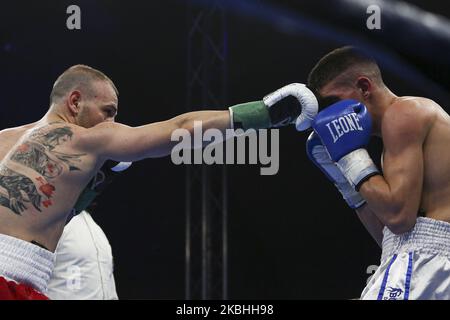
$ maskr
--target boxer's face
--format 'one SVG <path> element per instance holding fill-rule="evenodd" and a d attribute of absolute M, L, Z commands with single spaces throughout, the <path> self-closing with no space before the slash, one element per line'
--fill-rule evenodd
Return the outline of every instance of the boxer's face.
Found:
<path fill-rule="evenodd" d="M 106 81 L 100 81 L 93 84 L 93 94 L 81 99 L 80 104 L 80 111 L 77 117 L 78 124 L 83 127 L 88 128 L 92 127 L 102 122 L 110 121 L 114 122 L 118 109 L 118 98 L 112 86 Z"/>
<path fill-rule="evenodd" d="M 359 101 L 364 103 L 364 97 L 360 90 L 355 87 L 355 88 L 348 86 L 338 85 L 332 82 L 330 82 L 321 89 L 319 91 L 319 97 L 318 97 L 322 107 L 326 107 L 332 104 L 341 100 L 351 99 Z"/>
<path fill-rule="evenodd" d="M 343 84 L 342 80 L 335 80 L 331 81 L 324 86 L 318 91 L 319 95 L 318 99 L 321 107 L 326 107 L 332 104 L 341 100 L 351 99 L 356 100 L 365 104 L 369 112 L 371 112 L 371 105 L 370 98 L 374 87 L 372 82 L 369 78 L 365 77 L 359 77 L 353 81 L 347 81 L 347 83 Z"/>

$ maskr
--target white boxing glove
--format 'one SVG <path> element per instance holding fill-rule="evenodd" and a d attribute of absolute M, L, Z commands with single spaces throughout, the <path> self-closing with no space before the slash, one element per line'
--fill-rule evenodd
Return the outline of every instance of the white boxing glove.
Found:
<path fill-rule="evenodd" d="M 304 84 L 296 83 L 292 83 L 277 90 L 267 95 L 260 101 L 249 102 L 233 106 L 229 108 L 232 122 L 232 128 L 246 130 L 251 128 L 256 129 L 285 126 L 294 123 L 298 131 L 306 130 L 311 126 L 312 122 L 318 111 L 318 102 L 314 94 Z"/>

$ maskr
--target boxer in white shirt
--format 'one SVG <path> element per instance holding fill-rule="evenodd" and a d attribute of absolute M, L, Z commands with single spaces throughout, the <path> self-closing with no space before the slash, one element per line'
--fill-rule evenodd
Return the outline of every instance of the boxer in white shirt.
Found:
<path fill-rule="evenodd" d="M 114 177 L 128 168 L 132 163 L 107 161 L 81 194 L 75 206 L 72 218 L 68 222 L 58 243 L 55 253 L 56 257 L 54 269 L 49 282 L 47 295 L 50 299 L 59 300 L 118 300 L 115 283 L 112 250 L 106 235 L 87 210 L 91 207 L 96 196 L 100 194 L 112 181 Z"/>

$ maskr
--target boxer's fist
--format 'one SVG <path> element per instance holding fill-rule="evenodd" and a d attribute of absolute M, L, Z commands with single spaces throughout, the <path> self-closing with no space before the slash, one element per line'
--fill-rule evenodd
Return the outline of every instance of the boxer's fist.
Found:
<path fill-rule="evenodd" d="M 365 149 L 370 139 L 372 127 L 371 119 L 366 107 L 361 103 L 354 100 L 343 100 L 328 107 L 319 113 L 313 122 L 312 126 L 330 155 L 331 159 L 336 162 L 340 170 L 353 187 L 358 190 L 362 183 L 372 176 L 380 173 Z"/>
<path fill-rule="evenodd" d="M 366 107 L 361 103 L 354 100 L 343 100 L 326 108 L 318 114 L 313 123 L 314 130 L 320 137 L 323 143 L 326 147 L 333 161 L 339 161 L 345 155 L 360 148 L 364 148 L 368 143 L 370 138 L 372 126 L 371 119 Z"/>
<path fill-rule="evenodd" d="M 232 120 L 233 126 L 236 129 L 240 128 L 246 130 L 251 128 L 255 129 L 284 126 L 295 123 L 297 130 L 304 130 L 310 127 L 312 120 L 317 113 L 318 109 L 318 103 L 316 97 L 304 84 L 294 83 L 283 87 L 267 95 L 260 101 L 241 104 L 229 108 Z"/>

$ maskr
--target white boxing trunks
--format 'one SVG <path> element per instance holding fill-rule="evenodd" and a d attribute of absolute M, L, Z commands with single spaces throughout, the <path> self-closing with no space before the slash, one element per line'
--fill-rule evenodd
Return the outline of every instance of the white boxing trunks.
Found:
<path fill-rule="evenodd" d="M 398 235 L 393 234 L 386 226 L 383 231 L 383 238 L 381 264 L 362 293 L 361 300 L 427 300 L 431 299 L 450 300 L 450 223 L 424 217 L 418 217 L 415 226 L 411 231 Z"/>
<path fill-rule="evenodd" d="M 0 300 L 5 299 L 42 299 L 41 294 L 47 294 L 48 284 L 54 265 L 55 255 L 49 251 L 29 242 L 13 237 L 4 234 L 0 234 L 0 280 L 1 278 Z"/>

